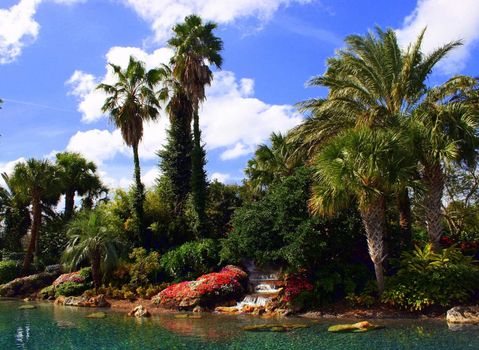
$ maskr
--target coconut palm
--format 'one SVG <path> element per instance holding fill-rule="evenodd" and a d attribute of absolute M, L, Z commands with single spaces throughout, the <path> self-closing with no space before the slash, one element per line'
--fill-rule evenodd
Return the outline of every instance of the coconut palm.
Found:
<path fill-rule="evenodd" d="M 68 233 L 69 242 L 63 256 L 63 260 L 72 271 L 85 261 L 89 262 L 91 266 L 94 285 L 96 290 L 101 286 L 102 277 L 106 272 L 111 271 L 118 261 L 118 253 L 121 246 L 122 242 L 118 235 L 114 234 L 114 230 L 106 215 L 100 208 L 84 211 L 74 218 L 69 225 Z"/>
<path fill-rule="evenodd" d="M 57 203 L 61 192 L 61 188 L 58 176 L 57 168 L 48 160 L 42 160 L 30 159 L 26 161 L 16 164 L 10 179 L 10 185 L 15 192 L 30 203 L 32 208 L 32 215 L 31 236 L 23 264 L 23 268 L 24 272 L 28 272 L 33 257 L 33 253 L 36 251 L 42 219 L 42 205 L 52 205 Z"/>
<path fill-rule="evenodd" d="M 161 78 L 161 74 L 159 69 L 152 69 L 147 71 L 143 63 L 130 57 L 127 69 L 122 69 L 119 65 L 109 64 L 117 80 L 115 84 L 111 85 L 105 83 L 98 85 L 97 89 L 104 91 L 108 96 L 102 108 L 103 112 L 109 112 L 110 118 L 114 125 L 120 129 L 124 141 L 128 146 L 132 147 L 134 162 L 134 177 L 136 186 L 135 191 L 134 207 L 138 222 L 138 234 L 141 242 L 145 245 L 147 244 L 144 234 L 144 210 L 143 206 L 144 198 L 144 187 L 141 181 L 141 175 L 138 148 L 140 142 L 143 136 L 143 122 L 154 120 L 158 118 L 160 106 L 157 97 L 155 89 Z"/>
<path fill-rule="evenodd" d="M 299 104 L 301 110 L 309 113 L 308 119 L 291 133 L 292 140 L 301 142 L 300 152 L 313 156 L 330 139 L 343 131 L 359 127 L 380 128 L 402 128 L 404 118 L 409 118 L 424 98 L 427 91 L 426 81 L 435 65 L 461 43 L 457 41 L 451 42 L 424 56 L 421 50 L 425 30 L 421 32 L 416 41 L 405 50 L 400 48 L 395 32 L 391 29 L 384 31 L 376 27 L 376 34 L 370 33 L 364 36 L 352 35 L 345 39 L 346 47 L 338 52 L 336 57 L 329 59 L 326 73 L 322 76 L 314 77 L 307 83 L 311 86 L 325 87 L 329 89 L 327 98 L 310 99 Z M 404 189 L 398 192 L 398 203 L 402 236 L 411 236 L 411 216 L 408 190 Z"/>
<path fill-rule="evenodd" d="M 445 181 L 444 166 L 451 162 L 455 162 L 469 166 L 475 165 L 479 143 L 477 132 L 479 125 L 479 109 L 474 95 L 478 90 L 478 81 L 472 77 L 457 76 L 438 87 L 430 90 L 426 98 L 414 114 L 411 123 L 412 128 L 415 132 L 416 138 L 414 143 L 416 147 L 415 154 L 419 156 L 421 175 L 425 190 L 423 201 L 425 213 L 425 222 L 430 241 L 436 251 L 439 247 L 439 241 L 443 232 L 443 222 L 442 201 Z"/>
<path fill-rule="evenodd" d="M 294 155 L 295 151 L 297 147 L 297 143 L 289 142 L 285 136 L 280 133 L 272 133 L 270 137 L 271 146 L 265 144 L 259 145 L 255 153 L 254 158 L 249 161 L 245 172 L 253 189 L 257 192 L 262 192 L 267 189 L 270 185 L 285 176 L 291 175 L 296 168 L 304 163 L 302 159 Z"/>
<path fill-rule="evenodd" d="M 192 155 L 192 190 L 194 206 L 198 216 L 201 230 L 205 220 L 206 190 L 206 174 L 204 170 L 205 160 L 205 154 L 201 142 L 201 132 L 199 126 L 199 104 L 206 99 L 205 87 L 211 84 L 213 77 L 210 65 L 220 69 L 222 64 L 222 59 L 220 52 L 223 47 L 222 40 L 214 35 L 213 31 L 218 26 L 212 22 L 203 23 L 202 19 L 195 15 L 186 16 L 184 23 L 177 24 L 173 28 L 174 35 L 168 42 L 169 46 L 173 48 L 175 52 L 172 62 L 174 74 L 190 98 L 193 108 L 193 133 L 194 143 Z"/>
<path fill-rule="evenodd" d="M 74 208 L 74 202 L 75 194 L 82 196 L 97 189 L 91 186 L 103 187 L 99 178 L 96 173 L 97 167 L 93 162 L 87 160 L 78 153 L 66 152 L 62 152 L 56 154 L 56 162 L 59 174 L 63 187 L 63 192 L 65 195 L 65 207 L 64 214 L 67 219 L 71 218 Z"/>
<path fill-rule="evenodd" d="M 362 128 L 342 134 L 323 147 L 313 163 L 315 171 L 310 207 L 313 213 L 332 216 L 339 210 L 349 207 L 352 203 L 356 202 L 364 225 L 369 253 L 374 266 L 379 293 L 384 291 L 383 262 L 386 257 L 384 248 L 385 226 L 385 211 L 386 197 L 391 194 L 408 179 L 415 168 L 415 162 L 411 160 L 405 152 L 408 146 L 403 135 L 388 131 L 372 131 L 366 128 Z"/>

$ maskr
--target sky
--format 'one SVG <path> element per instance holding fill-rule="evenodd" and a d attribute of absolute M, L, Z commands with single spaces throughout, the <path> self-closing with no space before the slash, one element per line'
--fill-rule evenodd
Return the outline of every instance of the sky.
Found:
<path fill-rule="evenodd" d="M 427 26 L 424 48 L 427 52 L 449 41 L 461 39 L 464 45 L 451 54 L 434 72 L 429 81 L 431 85 L 439 83 L 458 73 L 478 76 L 479 38 L 479 0 L 153 0 L 0 0 L 0 98 L 4 100 L 0 115 L 0 172 L 10 172 L 17 162 L 33 157 L 54 159 L 56 152 L 67 150 L 78 152 L 97 163 L 102 178 L 109 187 L 128 187 L 132 182 L 133 164 L 131 150 L 124 145 L 119 132 L 109 123 L 108 116 L 100 113 L 104 96 L 94 88 L 99 82 L 112 82 L 113 76 L 107 62 L 125 66 L 131 54 L 151 68 L 169 61 L 172 53 L 166 44 L 173 26 L 192 12 L 219 24 L 216 34 L 224 41 L 222 71 L 215 71 L 213 85 L 207 89 L 207 99 L 200 111 L 200 122 L 207 151 L 207 170 L 209 177 L 227 183 L 241 182 L 244 169 L 258 144 L 266 143 L 271 132 L 284 132 L 301 122 L 303 116 L 296 111 L 294 105 L 302 100 L 325 95 L 327 90 L 306 87 L 305 83 L 310 77 L 324 73 L 326 60 L 342 47 L 344 37 L 351 34 L 363 34 L 377 26 L 395 29 L 402 46 L 406 47 Z M 161 111 L 159 121 L 146 126 L 140 153 L 143 181 L 151 186 L 158 175 L 158 151 L 166 141 L 167 116 Z"/>

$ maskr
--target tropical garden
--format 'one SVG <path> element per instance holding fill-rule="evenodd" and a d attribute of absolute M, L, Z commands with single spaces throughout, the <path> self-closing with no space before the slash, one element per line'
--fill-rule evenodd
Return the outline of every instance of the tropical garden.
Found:
<path fill-rule="evenodd" d="M 0 283 L 6 283 L 17 277 L 38 273 L 59 264 L 70 273 L 63 282 L 43 289 L 40 294 L 45 297 L 100 293 L 118 299 L 152 298 L 173 283 L 195 279 L 207 273 L 221 270 L 234 274 L 226 265 L 244 266 L 249 263 L 281 269 L 284 281 L 283 302 L 296 309 L 316 309 L 336 303 L 346 303 L 357 308 L 378 305 L 416 311 L 470 303 L 479 297 L 479 267 L 476 262 L 479 248 L 479 178 L 477 166 L 479 139 L 479 80 L 470 76 L 454 76 L 439 85 L 430 85 L 431 71 L 462 42 L 450 42 L 426 55 L 421 48 L 425 30 L 406 48 L 400 46 L 394 31 L 390 29 L 346 37 L 344 47 L 326 62 L 326 73 L 310 78 L 308 86 L 327 88 L 327 95 L 296 103 L 304 118 L 303 123 L 283 134 L 273 133 L 267 143 L 259 146 L 245 168 L 245 179 L 240 185 L 209 181 L 205 168 L 207 157 L 199 123 L 206 88 L 212 83 L 214 71 L 221 69 L 223 41 L 215 34 L 216 24 L 192 15 L 176 26 L 168 43 L 175 53 L 169 64 L 147 70 L 144 63 L 131 56 L 127 68 L 111 64 L 117 82 L 96 87 L 108 96 L 102 108 L 132 150 L 134 184 L 127 190 L 106 188 L 94 163 L 77 153 L 60 152 L 54 160 L 30 159 L 16 165 L 11 173 L 2 175 L 5 184 L 0 190 Z M 154 186 L 146 189 L 141 179 L 139 148 L 147 122 L 161 117 L 169 118 L 167 142 L 157 153 L 161 173 Z"/>

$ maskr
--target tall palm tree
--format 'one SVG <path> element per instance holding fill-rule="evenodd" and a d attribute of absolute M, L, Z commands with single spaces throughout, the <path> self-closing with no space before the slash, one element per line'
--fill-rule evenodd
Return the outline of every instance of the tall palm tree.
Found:
<path fill-rule="evenodd" d="M 61 192 L 61 188 L 56 168 L 49 160 L 42 160 L 30 159 L 25 162 L 18 163 L 14 168 L 13 173 L 10 179 L 10 183 L 15 192 L 27 200 L 28 200 L 32 208 L 32 215 L 31 236 L 23 264 L 23 268 L 24 272 L 28 272 L 33 257 L 33 253 L 36 251 L 42 219 L 42 204 L 52 204 L 57 203 Z"/>
<path fill-rule="evenodd" d="M 403 135 L 388 131 L 372 131 L 366 128 L 347 132 L 332 140 L 328 145 L 324 146 L 314 161 L 315 177 L 312 189 L 313 193 L 310 202 L 311 212 L 326 215 L 333 215 L 339 210 L 349 207 L 352 203 L 356 202 L 364 224 L 369 253 L 374 266 L 379 293 L 384 291 L 383 262 L 386 257 L 384 248 L 385 226 L 385 209 L 386 197 L 391 194 L 405 181 L 410 178 L 412 172 L 415 168 L 415 162 L 410 159 L 405 151 L 408 146 Z"/>
<path fill-rule="evenodd" d="M 444 165 L 450 162 L 455 162 L 469 166 L 474 166 L 478 155 L 479 139 L 477 132 L 479 125 L 479 109 L 473 93 L 477 94 L 479 85 L 476 79 L 462 76 L 458 76 L 451 79 L 442 85 L 429 91 L 427 96 L 414 113 L 411 123 L 411 129 L 415 130 L 416 139 L 414 143 L 416 147 L 414 154 L 418 155 L 421 167 L 420 171 L 425 190 L 423 203 L 425 211 L 425 222 L 430 241 L 436 251 L 439 247 L 439 241 L 443 232 L 443 222 L 442 201 L 445 182 Z"/>
<path fill-rule="evenodd" d="M 299 104 L 301 110 L 309 113 L 308 119 L 291 133 L 291 139 L 303 143 L 299 151 L 313 156 L 331 138 L 346 130 L 362 127 L 375 128 L 402 128 L 404 118 L 409 118 L 424 98 L 427 91 L 427 79 L 435 65 L 453 49 L 461 44 L 459 41 L 450 42 L 427 55 L 423 54 L 421 50 L 425 29 L 421 32 L 416 41 L 405 50 L 400 48 L 395 32 L 391 29 L 384 31 L 376 27 L 376 34 L 370 33 L 364 36 L 352 35 L 345 39 L 346 47 L 338 51 L 336 57 L 329 59 L 326 73 L 322 76 L 314 77 L 307 83 L 311 86 L 325 87 L 329 89 L 327 98 L 310 99 Z M 398 202 L 401 230 L 404 236 L 411 236 L 411 216 L 408 191 L 406 188 L 398 192 Z"/>
<path fill-rule="evenodd" d="M 138 222 L 138 233 L 140 241 L 144 245 L 148 245 L 144 232 L 144 210 L 143 206 L 144 198 L 144 187 L 141 181 L 140 161 L 139 160 L 138 147 L 143 135 L 143 122 L 158 119 L 160 106 L 155 89 L 155 88 L 162 78 L 159 69 L 152 69 L 147 71 L 143 63 L 130 57 L 127 69 L 122 69 L 119 65 L 110 64 L 117 79 L 116 83 L 112 85 L 106 84 L 101 84 L 96 88 L 105 92 L 108 96 L 102 108 L 103 112 L 109 112 L 110 118 L 114 125 L 120 129 L 124 141 L 128 146 L 132 147 L 134 162 L 134 177 L 136 186 L 136 190 L 134 202 L 134 207 Z"/>
<path fill-rule="evenodd" d="M 203 23 L 202 19 L 195 15 L 186 16 L 184 23 L 177 24 L 173 28 L 174 35 L 167 43 L 176 51 L 172 59 L 173 73 L 181 84 L 191 100 L 193 107 L 193 133 L 194 143 L 192 155 L 192 188 L 193 200 L 200 223 L 200 229 L 204 225 L 205 217 L 206 193 L 206 174 L 204 170 L 205 156 L 201 141 L 201 132 L 199 126 L 199 104 L 206 99 L 205 87 L 211 84 L 213 77 L 210 65 L 220 69 L 222 64 L 222 59 L 220 52 L 224 46 L 221 39 L 215 36 L 213 32 L 217 26 L 214 22 Z"/>
<path fill-rule="evenodd" d="M 106 272 L 111 271 L 118 261 L 118 252 L 122 242 L 118 235 L 114 234 L 109 221 L 106 215 L 102 210 L 98 209 L 84 211 L 70 223 L 68 232 L 69 242 L 63 256 L 63 261 L 72 269 L 76 268 L 85 261 L 89 261 L 91 265 L 94 285 L 96 290 L 101 286 L 102 277 Z"/>
<path fill-rule="evenodd" d="M 75 194 L 82 196 L 97 189 L 91 186 L 100 187 L 105 187 L 101 185 L 101 181 L 96 173 L 97 169 L 96 165 L 92 162 L 86 160 L 83 156 L 78 153 L 66 152 L 62 152 L 56 154 L 56 164 L 58 168 L 59 174 L 63 187 L 63 191 L 65 195 L 65 207 L 64 214 L 66 219 L 70 219 L 74 210 L 74 202 Z"/>
<path fill-rule="evenodd" d="M 280 133 L 272 133 L 270 137 L 271 146 L 264 144 L 258 146 L 253 159 L 248 162 L 245 172 L 253 189 L 257 192 L 262 192 L 267 189 L 270 185 L 285 176 L 291 175 L 296 168 L 304 163 L 302 157 L 296 157 L 294 153 L 298 145 L 295 143 L 288 141 L 286 137 Z"/>

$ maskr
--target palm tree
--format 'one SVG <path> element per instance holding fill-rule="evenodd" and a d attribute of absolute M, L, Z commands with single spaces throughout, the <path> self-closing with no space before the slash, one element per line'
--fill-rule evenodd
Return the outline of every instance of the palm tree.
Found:
<path fill-rule="evenodd" d="M 23 271 L 28 272 L 33 257 L 33 253 L 36 251 L 42 219 L 42 204 L 47 204 L 51 205 L 57 203 L 60 195 L 61 189 L 56 167 L 47 160 L 43 160 L 29 159 L 28 161 L 16 164 L 10 179 L 10 184 L 13 190 L 30 203 L 32 207 L 32 215 L 31 236 L 23 264 Z"/>
<path fill-rule="evenodd" d="M 451 79 L 442 85 L 429 91 L 427 97 L 417 109 L 413 116 L 411 124 L 416 136 L 415 145 L 415 154 L 419 156 L 421 177 L 425 189 L 423 201 L 425 212 L 425 222 L 430 241 L 436 251 L 439 247 L 439 243 L 443 230 L 443 222 L 442 201 L 445 182 L 444 165 L 451 162 L 456 162 L 470 167 L 474 166 L 478 155 L 479 139 L 477 132 L 479 125 L 479 108 L 471 93 L 478 92 L 478 81 L 474 78 L 458 76 Z"/>
<path fill-rule="evenodd" d="M 74 207 L 74 201 L 75 193 L 82 196 L 97 189 L 99 187 L 103 187 L 101 181 L 96 173 L 97 167 L 93 162 L 87 160 L 78 153 L 64 152 L 56 154 L 56 162 L 63 187 L 63 192 L 65 195 L 65 207 L 64 214 L 66 219 L 70 219 L 73 213 Z M 93 185 L 97 188 L 92 188 Z"/>
<path fill-rule="evenodd" d="M 102 277 L 106 272 L 111 271 L 118 261 L 118 250 L 122 243 L 118 235 L 115 235 L 107 216 L 101 209 L 83 211 L 70 222 L 68 231 L 69 241 L 62 260 L 69 266 L 70 270 L 77 268 L 82 263 L 88 260 L 91 265 L 93 280 L 96 292 L 101 285 Z"/>
<path fill-rule="evenodd" d="M 279 133 L 272 133 L 270 137 L 271 146 L 264 144 L 258 146 L 254 158 L 249 161 L 245 171 L 250 183 L 255 191 L 260 193 L 265 191 L 269 186 L 283 177 L 291 175 L 297 167 L 304 163 L 302 158 L 294 156 L 297 148 L 297 143 L 289 142 L 286 137 Z"/>
<path fill-rule="evenodd" d="M 205 87 L 211 84 L 213 75 L 209 65 L 213 65 L 220 70 L 222 63 L 220 52 L 223 47 L 223 41 L 212 33 L 218 26 L 212 22 L 203 23 L 202 19 L 195 15 L 186 16 L 184 23 L 177 24 L 173 28 L 174 36 L 167 43 L 176 51 L 172 61 L 173 73 L 183 87 L 190 99 L 193 107 L 193 135 L 194 143 L 192 155 L 192 188 L 193 200 L 200 224 L 200 230 L 204 226 L 206 198 L 206 174 L 204 170 L 205 160 L 205 154 L 201 142 L 201 132 L 199 126 L 199 104 L 206 99 Z"/>
<path fill-rule="evenodd" d="M 160 106 L 156 95 L 155 88 L 160 81 L 161 77 L 161 72 L 157 69 L 146 70 L 144 64 L 130 57 L 129 64 L 124 70 L 119 66 L 110 63 L 110 65 L 118 81 L 114 85 L 102 84 L 98 85 L 97 89 L 103 90 L 108 96 L 102 108 L 103 112 L 109 112 L 111 120 L 115 126 L 119 128 L 123 137 L 125 143 L 133 149 L 134 167 L 134 175 L 136 186 L 136 190 L 134 202 L 134 207 L 138 222 L 138 232 L 139 238 L 143 245 L 147 245 L 147 240 L 144 234 L 144 210 L 143 206 L 144 198 L 144 187 L 141 181 L 140 163 L 139 159 L 138 148 L 140 142 L 143 136 L 143 122 L 158 119 Z"/>
<path fill-rule="evenodd" d="M 378 128 L 402 128 L 402 121 L 410 116 L 424 98 L 427 91 L 426 81 L 436 64 L 461 43 L 456 41 L 447 44 L 426 55 L 421 52 L 421 48 L 425 30 L 421 32 L 416 41 L 405 50 L 400 49 L 395 32 L 391 29 L 384 31 L 376 27 L 376 35 L 369 33 L 365 36 L 351 35 L 345 39 L 346 47 L 338 52 L 336 57 L 329 59 L 326 73 L 322 76 L 314 77 L 307 83 L 311 86 L 325 87 L 329 89 L 327 98 L 310 99 L 299 104 L 301 110 L 309 113 L 308 119 L 291 133 L 291 139 L 302 143 L 299 151 L 313 157 L 328 140 L 344 131 L 359 127 Z M 398 192 L 398 206 L 400 214 L 400 223 L 403 236 L 411 237 L 411 217 L 408 188 Z"/>
<path fill-rule="evenodd" d="M 362 128 L 342 134 L 323 147 L 313 163 L 315 171 L 310 207 L 313 213 L 332 216 L 339 210 L 349 207 L 352 203 L 356 202 L 364 224 L 369 253 L 374 266 L 379 293 L 384 291 L 383 262 L 386 257 L 384 249 L 385 225 L 385 213 L 386 197 L 397 190 L 397 186 L 408 180 L 415 167 L 415 162 L 410 160 L 405 151 L 408 146 L 403 135 L 389 131 L 372 131 L 366 128 Z"/>

